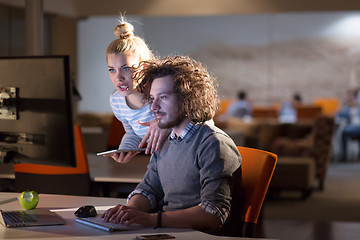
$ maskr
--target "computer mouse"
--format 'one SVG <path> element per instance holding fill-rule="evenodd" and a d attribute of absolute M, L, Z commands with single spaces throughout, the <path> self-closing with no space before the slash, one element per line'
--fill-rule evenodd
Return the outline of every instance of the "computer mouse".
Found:
<path fill-rule="evenodd" d="M 93 217 L 97 216 L 97 213 L 95 207 L 90 205 L 85 205 L 87 206 L 83 206 L 76 210 L 74 214 L 77 217 L 85 218 L 89 217 Z"/>

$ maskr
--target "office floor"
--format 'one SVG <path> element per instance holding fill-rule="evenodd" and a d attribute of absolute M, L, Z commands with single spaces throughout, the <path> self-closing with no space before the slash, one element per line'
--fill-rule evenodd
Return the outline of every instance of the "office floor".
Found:
<path fill-rule="evenodd" d="M 264 228 L 259 236 L 270 238 L 285 240 L 355 240 L 359 239 L 360 233 L 360 222 L 333 222 L 329 221 L 323 222 L 312 221 L 290 220 L 277 220 L 273 219 L 271 220 L 265 220 L 263 224 Z"/>
<path fill-rule="evenodd" d="M 332 163 L 329 167 L 324 191 L 314 191 L 312 195 L 306 200 L 302 200 L 296 197 L 296 193 L 286 193 L 284 198 L 273 200 L 267 199 L 262 210 L 263 221 L 258 232 L 259 236 L 270 238 L 277 238 L 283 240 L 346 240 L 359 239 L 360 233 L 360 162 L 353 162 L 351 163 Z"/>

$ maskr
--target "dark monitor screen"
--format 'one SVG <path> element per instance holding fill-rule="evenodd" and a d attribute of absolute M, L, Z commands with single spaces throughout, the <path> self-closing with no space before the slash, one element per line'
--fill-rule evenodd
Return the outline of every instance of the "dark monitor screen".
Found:
<path fill-rule="evenodd" d="M 18 57 L 0 58 L 0 158 L 2 162 L 23 163 L 29 163 L 62 166 L 76 166 L 75 148 L 73 131 L 71 83 L 69 69 L 69 60 L 68 56 L 53 56 L 45 57 Z"/>

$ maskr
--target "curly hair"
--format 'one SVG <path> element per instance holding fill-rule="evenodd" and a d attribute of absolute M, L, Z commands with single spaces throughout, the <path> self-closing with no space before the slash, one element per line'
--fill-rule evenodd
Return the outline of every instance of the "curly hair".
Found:
<path fill-rule="evenodd" d="M 141 63 L 135 76 L 138 79 L 142 79 L 138 90 L 142 92 L 148 101 L 150 98 L 150 91 L 151 85 L 154 79 L 170 75 L 173 77 L 175 88 L 174 90 L 178 97 L 181 114 L 190 118 L 193 123 L 203 123 L 213 118 L 217 110 L 219 104 L 219 100 L 217 92 L 217 81 L 207 70 L 201 63 L 187 56 L 173 56 L 165 58 L 151 61 L 145 61 Z"/>

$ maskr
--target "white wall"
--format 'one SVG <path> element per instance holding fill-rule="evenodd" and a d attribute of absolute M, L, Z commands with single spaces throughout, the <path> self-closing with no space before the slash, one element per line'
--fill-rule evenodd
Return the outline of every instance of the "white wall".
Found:
<path fill-rule="evenodd" d="M 158 50 L 160 55 L 177 54 L 190 54 L 195 51 L 200 47 L 202 48 L 215 45 L 227 45 L 231 46 L 240 44 L 245 45 L 251 44 L 254 45 L 263 45 L 267 44 L 267 15 L 241 15 L 237 16 L 225 16 L 203 17 L 160 17 L 144 18 L 145 24 L 144 30 L 147 42 L 157 50 Z"/>
<path fill-rule="evenodd" d="M 78 76 L 79 80 L 78 85 L 79 91 L 82 98 L 78 105 L 78 112 L 81 113 L 89 112 L 108 113 L 112 112 L 109 103 L 109 96 L 115 89 L 108 75 L 106 59 L 106 49 L 110 42 L 116 38 L 113 32 L 114 29 L 118 23 L 117 20 L 118 16 L 113 16 L 109 17 L 92 17 L 79 21 L 78 28 Z M 132 17 L 127 19 L 135 26 L 135 34 L 141 36 L 143 35 L 142 30 L 141 19 Z"/>
<path fill-rule="evenodd" d="M 196 50 L 199 46 L 204 47 L 218 42 L 222 44 L 231 45 L 239 43 L 246 44 L 266 44 L 267 40 L 266 36 L 267 20 L 267 15 L 248 15 L 244 16 L 216 17 L 192 17 L 188 18 L 182 17 L 177 18 L 175 17 L 156 17 L 136 18 L 127 16 L 127 18 L 135 27 L 136 34 L 145 38 L 149 46 L 153 49 L 155 53 L 164 56 L 172 54 L 182 54 L 186 55 Z M 108 101 L 109 96 L 114 89 L 112 84 L 108 76 L 105 58 L 106 47 L 114 39 L 113 30 L 117 24 L 116 20 L 117 16 L 109 17 L 92 17 L 79 21 L 78 28 L 78 67 L 79 89 L 82 99 L 78 105 L 78 109 L 79 113 L 89 112 L 112 113 Z"/>
<path fill-rule="evenodd" d="M 257 103 L 261 104 L 273 101 L 281 101 L 289 97 L 293 91 L 302 91 L 305 100 L 312 101 L 316 95 L 340 97 L 343 92 L 349 87 L 349 72 L 352 65 L 360 60 L 360 12 L 334 12 L 332 13 L 294 13 L 204 17 L 151 17 L 135 18 L 137 22 L 133 22 L 138 35 L 142 36 L 154 51 L 162 56 L 173 54 L 179 54 L 190 55 L 202 61 L 219 79 L 219 92 L 221 97 L 235 97 L 238 89 L 242 88 L 250 90 L 249 96 Z M 113 89 L 112 84 L 107 74 L 105 58 L 105 50 L 110 41 L 114 39 L 113 30 L 117 23 L 115 17 L 96 17 L 83 20 L 79 22 L 79 48 L 78 61 L 79 90 L 83 98 L 79 105 L 79 112 L 111 112 L 108 102 L 108 98 Z"/>

